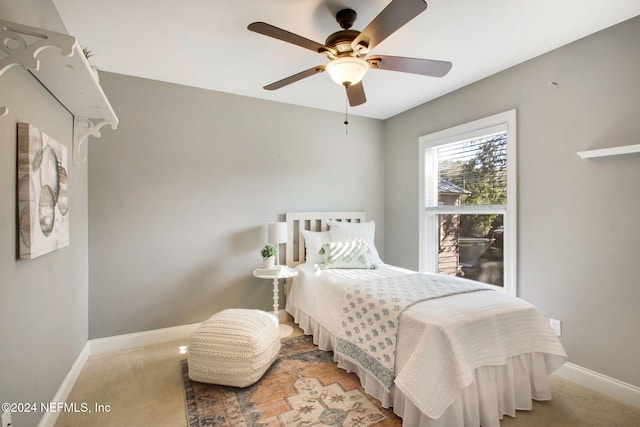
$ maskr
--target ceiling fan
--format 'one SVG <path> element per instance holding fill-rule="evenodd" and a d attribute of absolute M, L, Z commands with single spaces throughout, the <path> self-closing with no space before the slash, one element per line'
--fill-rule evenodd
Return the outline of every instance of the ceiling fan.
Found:
<path fill-rule="evenodd" d="M 336 15 L 336 20 L 342 29 L 330 35 L 323 44 L 314 41 L 263 22 L 254 22 L 247 26 L 249 30 L 299 46 L 327 56 L 330 61 L 325 65 L 319 65 L 265 86 L 265 90 L 276 90 L 305 78 L 327 71 L 333 80 L 346 88 L 347 97 L 351 106 L 361 105 L 367 101 L 361 79 L 369 69 L 389 70 L 435 77 L 441 77 L 447 74 L 453 65 L 449 62 L 425 59 L 380 55 L 366 56 L 373 48 L 426 9 L 428 4 L 423 0 L 392 0 L 382 12 L 361 32 L 350 29 L 357 18 L 356 12 L 351 9 L 340 10 Z"/>

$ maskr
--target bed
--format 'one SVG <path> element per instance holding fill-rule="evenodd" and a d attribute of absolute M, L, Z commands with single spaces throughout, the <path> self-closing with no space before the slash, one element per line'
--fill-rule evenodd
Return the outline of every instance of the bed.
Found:
<path fill-rule="evenodd" d="M 286 258 L 288 266 L 297 270 L 298 274 L 287 286 L 286 310 L 306 334 L 313 335 L 314 342 L 321 350 L 334 351 L 334 359 L 342 369 L 358 374 L 364 390 L 402 418 L 404 426 L 447 427 L 473 426 L 498 427 L 503 415 L 515 416 L 516 410 L 531 410 L 533 400 L 549 400 L 552 396 L 547 376 L 567 361 L 567 355 L 545 319 L 531 304 L 472 281 L 443 275 L 415 272 L 381 262 L 374 244 L 375 223 L 366 221 L 365 212 L 325 212 L 321 213 L 287 213 L 288 235 Z M 346 265 L 343 269 L 339 261 L 332 269 L 328 260 L 335 246 L 343 252 L 345 245 L 334 241 L 358 242 L 358 249 L 351 243 L 349 251 L 367 250 L 366 257 L 360 256 L 361 266 Z M 446 291 L 440 295 L 418 295 L 413 302 L 397 303 L 406 296 L 397 294 L 391 283 L 416 282 L 419 289 L 439 286 Z M 392 298 L 397 312 L 376 304 Z M 391 323 L 385 316 L 398 319 L 392 330 L 385 330 Z M 362 300 L 364 294 L 378 300 Z M 317 253 L 320 246 L 329 252 Z"/>

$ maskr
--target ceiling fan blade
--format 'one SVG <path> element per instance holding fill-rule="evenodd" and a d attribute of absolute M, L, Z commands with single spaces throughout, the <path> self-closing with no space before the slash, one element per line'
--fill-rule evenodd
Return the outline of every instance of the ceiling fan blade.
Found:
<path fill-rule="evenodd" d="M 367 58 L 371 68 L 385 70 L 396 71 L 435 77 L 442 77 L 448 73 L 452 67 L 452 62 L 434 60 L 413 58 L 377 55 L 376 55 Z"/>
<path fill-rule="evenodd" d="M 275 90 L 296 82 L 303 79 L 325 71 L 325 67 L 321 65 L 312 68 L 290 76 L 276 82 L 270 84 L 264 87 L 265 90 Z"/>
<path fill-rule="evenodd" d="M 311 50 L 317 53 L 328 51 L 331 50 L 322 44 L 321 44 L 285 30 L 263 22 L 256 22 L 249 24 L 247 28 L 251 31 L 271 37 Z"/>
<path fill-rule="evenodd" d="M 421 13 L 427 8 L 427 3 L 423 0 L 393 0 L 387 6 L 353 41 L 351 45 L 353 50 L 357 51 L 358 44 L 366 47 L 370 50 L 375 46 L 379 44 L 389 36 L 407 23 Z"/>
<path fill-rule="evenodd" d="M 362 82 L 360 82 L 354 85 L 350 85 L 346 87 L 346 91 L 350 106 L 357 106 L 366 103 L 366 98 Z"/>

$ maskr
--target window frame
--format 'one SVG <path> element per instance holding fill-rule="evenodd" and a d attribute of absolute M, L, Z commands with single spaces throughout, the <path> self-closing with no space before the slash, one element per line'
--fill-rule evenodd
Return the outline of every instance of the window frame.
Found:
<path fill-rule="evenodd" d="M 517 296 L 517 186 L 516 177 L 517 151 L 516 110 L 514 109 L 419 137 L 419 195 L 418 199 L 419 219 L 419 272 L 436 272 L 438 264 L 437 250 L 438 246 L 438 231 L 439 224 L 436 218 L 441 214 L 504 214 L 504 287 L 494 286 L 498 290 L 513 296 Z M 439 206 L 426 206 L 427 195 L 426 174 L 428 167 L 437 168 L 437 164 L 426 165 L 426 151 L 442 145 L 464 140 L 480 137 L 500 131 L 506 131 L 507 143 L 507 205 Z"/>

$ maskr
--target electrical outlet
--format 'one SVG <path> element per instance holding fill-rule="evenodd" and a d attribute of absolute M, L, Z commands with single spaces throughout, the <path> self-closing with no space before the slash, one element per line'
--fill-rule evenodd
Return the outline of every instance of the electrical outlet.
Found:
<path fill-rule="evenodd" d="M 559 320 L 553 319 L 549 319 L 549 323 L 550 323 L 552 329 L 557 336 L 561 336 L 562 335 L 561 326 L 561 321 Z"/>
<path fill-rule="evenodd" d="M 12 423 L 11 422 L 11 412 L 7 412 L 9 411 L 5 412 L 4 412 L 1 417 L 1 427 L 11 427 Z"/>

